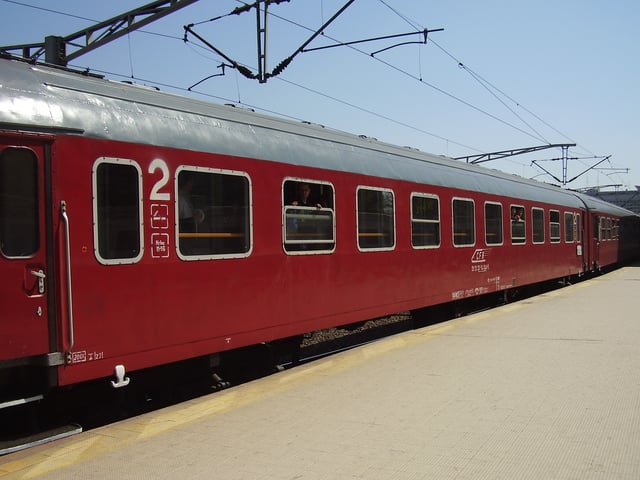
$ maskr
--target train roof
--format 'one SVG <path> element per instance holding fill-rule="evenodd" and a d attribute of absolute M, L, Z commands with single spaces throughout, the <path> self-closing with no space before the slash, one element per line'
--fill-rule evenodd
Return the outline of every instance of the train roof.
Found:
<path fill-rule="evenodd" d="M 17 128 L 75 134 L 84 136 L 252 158 L 402 180 L 556 204 L 579 208 L 587 204 L 609 212 L 613 205 L 554 186 L 412 149 L 393 145 L 312 124 L 263 115 L 245 109 L 213 104 L 195 99 L 52 67 L 15 60 L 0 59 L 0 128 Z M 627 211 L 616 206 L 610 213 L 620 214 Z"/>

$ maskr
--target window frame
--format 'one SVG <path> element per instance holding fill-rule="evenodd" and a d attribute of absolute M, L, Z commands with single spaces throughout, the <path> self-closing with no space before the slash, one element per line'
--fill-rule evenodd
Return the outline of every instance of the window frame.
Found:
<path fill-rule="evenodd" d="M 531 207 L 531 216 L 532 238 L 532 244 L 544 244 L 546 241 L 545 216 L 545 212 L 544 208 L 538 207 Z M 540 233 L 538 228 L 536 228 L 536 224 L 535 213 L 540 213 L 542 217 L 538 220 L 540 220 L 542 224 L 537 226 L 539 227 L 541 226 L 542 240 L 536 240 L 536 233 Z"/>
<path fill-rule="evenodd" d="M 442 240 L 441 229 L 441 220 L 440 199 L 438 195 L 420 192 L 411 192 L 410 197 L 411 221 L 411 247 L 417 250 L 428 249 L 435 249 L 440 248 Z M 434 224 L 437 226 L 438 236 L 437 244 L 421 245 L 416 245 L 414 242 L 414 231 L 413 229 L 414 223 L 430 224 Z M 413 198 L 422 198 L 435 200 L 437 203 L 437 220 L 416 218 L 414 214 Z"/>
<path fill-rule="evenodd" d="M 355 204 L 356 208 L 356 244 L 359 251 L 364 252 L 393 251 L 396 247 L 397 240 L 396 237 L 396 207 L 395 194 L 392 189 L 367 185 L 358 185 L 356 188 Z M 392 202 L 391 227 L 391 246 L 375 247 L 365 247 L 361 246 L 360 241 L 361 234 L 372 233 L 376 232 L 360 232 L 360 216 L 359 193 L 362 190 L 367 190 L 371 191 L 391 194 Z M 381 213 L 377 213 L 378 217 Z"/>
<path fill-rule="evenodd" d="M 579 212 L 575 214 L 576 230 L 576 242 L 578 243 L 582 243 L 582 227 L 583 229 L 582 222 L 582 216 Z"/>
<path fill-rule="evenodd" d="M 489 201 L 484 201 L 484 216 L 485 238 L 485 245 L 490 246 L 500 246 L 504 245 L 504 207 L 501 202 Z M 499 223 L 500 229 L 500 242 L 489 242 L 488 237 L 489 233 L 488 229 L 487 214 L 487 206 L 489 205 L 500 206 L 500 216 Z"/>
<path fill-rule="evenodd" d="M 510 204 L 509 210 L 510 214 L 510 237 L 511 245 L 526 245 L 527 241 L 526 228 L 526 209 L 524 205 L 516 204 Z M 525 217 L 524 219 L 514 220 L 511 216 L 511 209 L 515 208 L 520 210 Z M 523 229 L 523 236 L 514 236 L 514 225 L 519 225 L 521 222 Z"/>
<path fill-rule="evenodd" d="M 549 233 L 550 243 L 560 243 L 561 241 L 562 235 L 560 217 L 560 211 L 555 209 L 549 209 Z M 557 231 L 558 229 L 557 237 L 553 235 L 553 225 L 557 225 Z M 558 217 L 555 223 L 552 219 L 552 214 L 557 214 Z"/>
<path fill-rule="evenodd" d="M 337 244 L 337 236 L 335 202 L 335 186 L 330 181 L 288 176 L 284 178 L 281 184 L 281 190 L 282 206 L 281 204 L 282 218 L 281 233 L 283 251 L 288 255 L 305 255 L 330 254 L 335 252 Z M 291 209 L 306 210 L 312 211 L 319 210 L 323 212 L 331 212 L 332 222 L 331 231 L 332 237 L 331 241 L 319 240 L 312 240 L 308 241 L 298 240 L 287 240 L 287 210 Z M 313 207 L 297 206 L 287 204 L 285 197 L 285 186 L 288 182 L 301 183 L 306 183 L 314 185 L 326 186 L 331 189 L 331 206 L 318 209 Z M 298 250 L 292 249 L 288 250 L 286 245 L 320 245 L 332 243 L 332 248 L 308 249 L 302 249 Z"/>
<path fill-rule="evenodd" d="M 181 165 L 175 170 L 174 185 L 174 214 L 175 248 L 176 254 L 182 261 L 222 260 L 244 258 L 249 257 L 252 253 L 254 244 L 253 225 L 253 191 L 251 177 L 247 172 L 235 170 L 189 165 Z M 220 175 L 245 178 L 247 182 L 247 228 L 245 234 L 249 236 L 249 240 L 248 247 L 246 252 L 229 253 L 216 253 L 196 254 L 192 255 L 183 253 L 180 246 L 180 234 L 185 232 L 181 232 L 179 225 L 179 177 L 181 172 L 190 172 L 198 174 L 203 174 Z"/>
<path fill-rule="evenodd" d="M 113 265 L 134 264 L 140 262 L 144 254 L 145 249 L 144 236 L 143 193 L 143 176 L 141 167 L 136 161 L 129 159 L 114 157 L 98 157 L 94 162 L 92 168 L 93 223 L 94 255 L 100 264 L 107 265 Z M 137 171 L 138 204 L 138 233 L 139 251 L 137 255 L 132 257 L 104 258 L 100 253 L 100 227 L 98 185 L 98 169 L 102 164 L 119 165 L 124 165 L 133 167 Z"/>
<path fill-rule="evenodd" d="M 564 225 L 565 229 L 564 236 L 564 243 L 575 243 L 575 232 L 576 226 L 575 221 L 576 221 L 574 212 L 565 211 L 563 217 Z M 567 221 L 568 217 L 571 217 L 571 229 L 567 228 L 568 226 Z M 571 238 L 569 240 L 569 234 Z"/>
<path fill-rule="evenodd" d="M 30 159 L 33 163 L 25 168 L 31 170 L 28 174 L 32 174 L 30 186 L 32 191 L 28 197 L 32 202 L 32 208 L 23 208 L 21 212 L 16 212 L 18 208 L 22 207 L 27 196 L 23 196 L 19 202 L 11 201 L 7 198 L 2 207 L 0 222 L 0 242 L 11 238 L 9 252 L 0 245 L 0 255 L 8 260 L 34 258 L 42 248 L 41 207 L 41 191 L 40 187 L 41 175 L 38 156 L 34 150 L 30 148 L 15 146 L 5 146 L 0 152 L 0 162 L 5 155 L 9 155 L 13 152 L 25 153 L 30 155 Z M 24 238 L 20 239 L 24 241 L 15 242 L 16 230 L 19 230 L 19 234 L 26 234 L 31 243 L 29 251 L 13 252 L 13 244 L 25 246 Z M 22 228 L 15 229 L 15 224 L 12 225 L 11 218 L 18 219 L 24 223 L 27 211 L 29 222 Z M 26 163 L 25 159 L 12 158 L 8 161 L 19 161 L 22 168 Z M 9 193 L 1 186 L 0 194 L 11 193 L 19 193 L 9 187 Z M 26 171 L 20 171 L 21 176 Z M 18 192 L 22 195 L 26 192 Z M 5 213 L 9 214 L 6 218 Z"/>
<path fill-rule="evenodd" d="M 474 247 L 476 244 L 476 221 L 475 216 L 476 212 L 475 205 L 475 200 L 471 198 L 459 197 L 453 197 L 451 202 L 452 224 L 452 243 L 455 248 L 465 248 Z M 456 236 L 460 236 L 466 233 L 462 232 L 457 235 L 456 230 L 455 202 L 463 202 L 470 203 L 472 208 L 472 213 L 471 217 L 472 221 L 472 230 L 473 238 L 472 242 L 468 243 L 461 244 L 456 242 Z"/>

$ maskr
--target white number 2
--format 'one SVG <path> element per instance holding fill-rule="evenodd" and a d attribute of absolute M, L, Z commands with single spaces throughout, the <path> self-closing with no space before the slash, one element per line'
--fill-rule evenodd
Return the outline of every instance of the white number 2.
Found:
<path fill-rule="evenodd" d="M 150 200 L 163 201 L 170 201 L 170 193 L 160 193 L 159 191 L 168 183 L 169 179 L 169 169 L 167 165 L 164 160 L 160 159 L 154 159 L 150 164 L 148 169 L 148 173 L 151 174 L 155 173 L 156 170 L 161 170 L 162 176 L 154 185 L 151 191 L 150 196 Z"/>

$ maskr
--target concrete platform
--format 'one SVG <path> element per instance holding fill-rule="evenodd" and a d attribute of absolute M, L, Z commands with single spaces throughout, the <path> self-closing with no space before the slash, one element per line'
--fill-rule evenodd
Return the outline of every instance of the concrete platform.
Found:
<path fill-rule="evenodd" d="M 632 479 L 640 479 L 640 266 L 634 266 L 525 301 L 390 338 L 342 354 L 225 391 L 26 451 L 0 457 L 0 478 L 5 479 L 255 479 Z"/>

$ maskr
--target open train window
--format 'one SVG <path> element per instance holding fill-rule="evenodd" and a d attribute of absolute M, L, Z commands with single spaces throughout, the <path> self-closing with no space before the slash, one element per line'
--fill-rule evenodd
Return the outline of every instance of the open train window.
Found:
<path fill-rule="evenodd" d="M 412 234 L 411 239 L 413 248 L 437 248 L 440 244 L 440 221 L 439 200 L 437 196 L 417 193 L 412 193 L 411 198 L 411 202 Z"/>
<path fill-rule="evenodd" d="M 574 214 L 570 212 L 564 212 L 565 235 L 565 242 L 570 243 L 574 242 L 574 237 L 575 221 Z"/>
<path fill-rule="evenodd" d="M 38 209 L 38 171 L 37 159 L 33 151 L 25 148 L 5 148 L 0 155 L 0 250 L 5 257 L 12 258 L 30 257 L 38 250 L 40 242 L 38 223 L 39 214 Z"/>
<path fill-rule="evenodd" d="M 550 239 L 551 243 L 556 243 L 560 242 L 560 212 L 556 210 L 549 210 L 549 221 Z"/>
<path fill-rule="evenodd" d="M 471 246 L 475 244 L 475 208 L 473 200 L 465 199 L 453 199 L 452 203 L 453 223 L 453 242 L 454 246 Z"/>
<path fill-rule="evenodd" d="M 252 247 L 251 224 L 251 201 L 249 176 L 242 172 L 196 167 L 182 167 L 177 170 L 176 184 L 177 190 L 176 200 L 177 242 L 179 257 L 184 260 L 196 260 L 216 258 L 234 258 L 248 256 Z"/>
<path fill-rule="evenodd" d="M 485 245 L 503 245 L 503 208 L 500 203 L 486 202 L 485 205 Z"/>
<path fill-rule="evenodd" d="M 387 189 L 367 187 L 358 187 L 357 192 L 357 220 L 358 246 L 360 250 L 390 250 L 394 248 L 395 244 L 395 216 L 394 195 L 392 191 Z"/>
<path fill-rule="evenodd" d="M 538 208 L 534 207 L 532 210 L 532 240 L 534 244 L 539 244 L 545 242 L 545 232 L 544 211 L 542 208 Z"/>
<path fill-rule="evenodd" d="M 511 219 L 511 240 L 512 244 L 522 244 L 526 242 L 526 227 L 525 208 L 520 205 L 510 205 Z"/>
<path fill-rule="evenodd" d="M 94 249 L 97 260 L 104 264 L 120 264 L 136 262 L 142 258 L 143 251 L 141 219 L 142 205 L 141 193 L 142 189 L 141 171 L 139 166 L 132 160 L 102 157 L 97 159 L 93 166 L 94 216 Z"/>
<path fill-rule="evenodd" d="M 330 183 L 301 179 L 286 179 L 283 183 L 283 248 L 288 253 L 302 254 L 313 253 L 329 253 L 335 249 L 335 231 L 334 188 Z"/>

